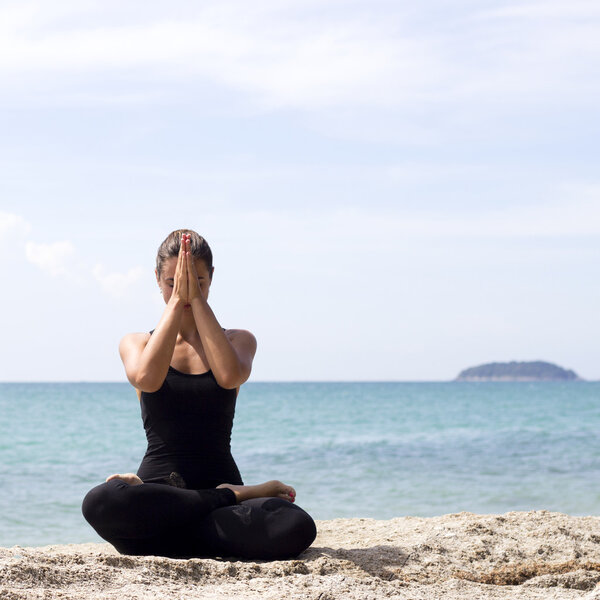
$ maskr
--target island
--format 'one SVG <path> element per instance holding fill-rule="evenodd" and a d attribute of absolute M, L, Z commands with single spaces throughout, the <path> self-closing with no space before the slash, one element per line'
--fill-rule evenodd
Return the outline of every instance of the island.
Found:
<path fill-rule="evenodd" d="M 460 372 L 455 381 L 583 381 L 573 370 L 568 370 L 554 364 L 542 361 L 536 361 L 522 362 L 512 361 L 510 362 L 496 362 L 468 368 Z"/>

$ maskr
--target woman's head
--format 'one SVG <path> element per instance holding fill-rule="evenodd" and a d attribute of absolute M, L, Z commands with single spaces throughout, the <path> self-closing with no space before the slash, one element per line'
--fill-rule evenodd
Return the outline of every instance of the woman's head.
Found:
<path fill-rule="evenodd" d="M 190 250 L 198 278 L 198 285 L 203 296 L 207 299 L 214 269 L 212 262 L 212 253 L 206 240 L 192 230 L 186 229 L 180 229 L 169 234 L 159 247 L 156 262 L 156 280 L 166 303 L 170 300 L 173 290 L 178 257 L 180 251 L 182 234 L 188 234 L 190 241 Z"/>
<path fill-rule="evenodd" d="M 178 257 L 180 249 L 182 235 L 186 234 L 190 236 L 190 245 L 191 253 L 194 259 L 203 261 L 211 278 L 214 269 L 212 262 L 213 261 L 211 249 L 205 239 L 193 230 L 185 229 L 180 229 L 171 232 L 159 247 L 156 260 L 156 265 L 157 277 L 161 276 L 165 264 L 169 259 Z"/>

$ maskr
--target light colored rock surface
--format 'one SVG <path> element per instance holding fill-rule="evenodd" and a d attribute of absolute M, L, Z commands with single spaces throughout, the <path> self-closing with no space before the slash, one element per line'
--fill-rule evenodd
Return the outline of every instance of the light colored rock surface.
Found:
<path fill-rule="evenodd" d="M 573 599 L 600 600 L 600 534 L 600 517 L 575 517 L 543 511 L 499 515 L 478 515 L 463 513 L 426 519 L 408 517 L 382 521 L 367 519 L 341 519 L 318 522 L 319 535 L 312 548 L 296 560 L 261 562 L 203 559 L 177 560 L 158 557 L 121 557 L 109 544 L 92 544 L 0 549 L 0 600 L 77 598 L 88 599 L 219 599 L 238 598 L 330 600 L 334 599 L 367 600 L 385 598 L 406 600 L 445 599 Z"/>

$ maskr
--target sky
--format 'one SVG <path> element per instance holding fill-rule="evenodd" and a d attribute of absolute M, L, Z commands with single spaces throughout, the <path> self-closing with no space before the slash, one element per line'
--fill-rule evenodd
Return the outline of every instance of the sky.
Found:
<path fill-rule="evenodd" d="M 600 243 L 600 4 L 596 1 L 515 1 L 291 0 L 192 2 L 58 0 L 54 2 L 0 0 L 0 266 L 2 271 L 0 381 L 125 381 L 117 347 L 123 334 L 154 329 L 164 307 L 153 273 L 157 245 L 175 228 L 190 227 L 208 239 L 214 254 L 215 273 L 209 301 L 222 327 L 250 329 L 259 340 L 252 381 L 451 380 L 464 368 L 492 361 L 545 360 L 570 368 L 586 379 L 600 379 L 599 355 Z"/>

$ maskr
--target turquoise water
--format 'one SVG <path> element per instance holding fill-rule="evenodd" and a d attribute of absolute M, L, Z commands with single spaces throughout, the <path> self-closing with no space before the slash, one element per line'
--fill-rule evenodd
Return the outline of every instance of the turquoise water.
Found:
<path fill-rule="evenodd" d="M 277 477 L 296 486 L 299 504 L 316 518 L 355 517 L 388 518 L 405 515 L 430 516 L 465 510 L 481 513 L 498 513 L 513 510 L 548 509 L 577 515 L 600 514 L 600 383 L 247 383 L 239 396 L 232 450 L 247 484 Z M 80 513 L 80 503 L 86 492 L 111 472 L 136 470 L 145 448 L 138 401 L 131 387 L 124 383 L 68 383 L 60 384 L 0 384 L 0 546 L 99 541 Z"/>

